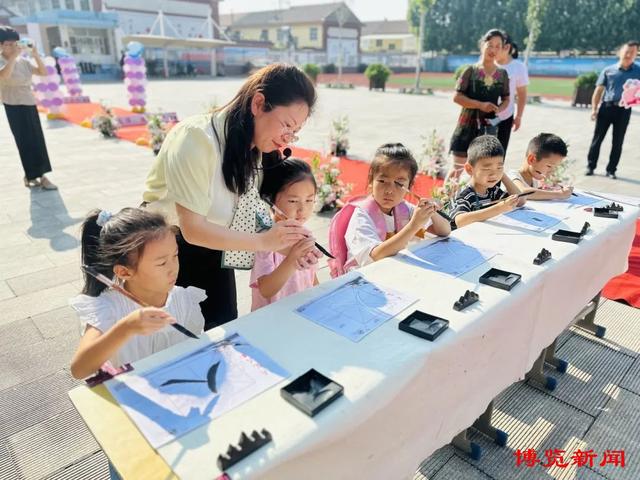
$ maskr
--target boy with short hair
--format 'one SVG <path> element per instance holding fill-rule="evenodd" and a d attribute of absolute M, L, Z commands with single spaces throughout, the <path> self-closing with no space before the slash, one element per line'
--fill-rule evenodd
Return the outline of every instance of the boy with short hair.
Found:
<path fill-rule="evenodd" d="M 571 196 L 574 188 L 565 186 L 555 190 L 540 190 L 541 182 L 567 157 L 567 145 L 559 136 L 549 133 L 540 133 L 529 142 L 525 161 L 519 169 L 510 171 L 508 176 L 521 191 L 533 191 L 534 193 L 528 196 L 528 200 L 556 200 L 565 199 Z"/>
<path fill-rule="evenodd" d="M 489 135 L 484 135 L 478 137 L 471 142 L 467 152 L 467 162 L 464 166 L 465 171 L 471 176 L 470 183 L 457 194 L 452 215 L 452 227 L 462 227 L 472 223 L 489 219 L 512 210 L 516 207 L 524 205 L 526 199 L 517 197 L 520 192 L 518 188 L 504 173 L 504 149 L 496 137 Z M 506 191 L 500 188 L 501 181 L 504 185 Z M 499 200 L 503 200 L 491 205 L 487 205 Z"/>

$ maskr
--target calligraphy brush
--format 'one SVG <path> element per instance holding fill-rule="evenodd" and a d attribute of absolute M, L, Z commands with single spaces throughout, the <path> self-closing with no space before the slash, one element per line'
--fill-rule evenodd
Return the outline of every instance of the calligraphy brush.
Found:
<path fill-rule="evenodd" d="M 486 203 L 480 202 L 481 207 L 486 207 L 494 205 L 503 201 L 507 199 L 509 197 L 504 198 Z M 536 192 L 534 191 L 527 191 L 529 192 L 524 192 L 516 195 L 518 198 L 530 195 Z"/>
<path fill-rule="evenodd" d="M 83 264 L 81 267 L 83 271 L 105 285 L 109 288 L 118 292 L 143 307 L 150 307 L 150 305 L 137 298 L 137 297 L 126 290 L 111 279 L 100 273 L 94 268 Z M 199 337 L 181 325 L 176 323 L 171 324 L 171 326 L 177 330 L 190 338 L 199 339 Z"/>
<path fill-rule="evenodd" d="M 266 197 L 262 197 L 262 200 L 270 206 L 278 215 L 282 216 L 285 220 L 289 219 L 285 213 L 281 210 L 272 202 Z M 315 247 L 322 253 L 326 256 L 332 259 L 335 259 L 335 257 L 317 242 L 314 242 Z"/>
<path fill-rule="evenodd" d="M 410 195 L 419 201 L 421 201 L 423 197 L 421 197 L 406 187 L 401 183 L 397 181 L 394 181 L 395 185 L 402 189 L 404 192 Z M 442 210 L 436 210 L 436 214 L 437 213 L 442 217 L 447 220 L 447 221 L 452 222 L 452 218 Z"/>

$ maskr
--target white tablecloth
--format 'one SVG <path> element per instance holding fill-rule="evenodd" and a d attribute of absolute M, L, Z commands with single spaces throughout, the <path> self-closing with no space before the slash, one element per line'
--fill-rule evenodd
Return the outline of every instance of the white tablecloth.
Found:
<path fill-rule="evenodd" d="M 602 288 L 609 278 L 626 270 L 628 254 L 634 234 L 638 209 L 627 205 L 618 220 L 597 218 L 581 209 L 569 210 L 570 218 L 556 228 L 580 229 L 586 219 L 593 227 L 579 245 L 551 241 L 550 236 L 556 227 L 541 233 L 524 232 L 487 223 L 475 224 L 454 232 L 453 236 L 474 245 L 502 252 L 487 263 L 456 279 L 389 258 L 360 270 L 366 278 L 420 296 L 420 301 L 355 344 L 293 313 L 297 306 L 355 276 L 355 272 L 283 300 L 208 333 L 213 340 L 236 330 L 290 372 L 292 379 L 313 367 L 344 386 L 344 396 L 314 418 L 308 417 L 280 398 L 280 384 L 220 418 L 158 450 L 182 479 L 213 479 L 217 473 L 215 459 L 244 432 L 266 428 L 273 434 L 273 444 L 256 452 L 229 470 L 232 478 L 299 479 L 394 479 L 412 476 L 420 462 L 469 425 L 484 411 L 490 401 L 510 384 L 522 378 L 542 349 L 567 327 L 577 312 Z M 449 319 L 450 328 L 434 342 L 425 341 L 398 330 L 397 323 L 416 308 Z M 510 292 L 478 284 L 478 277 L 493 266 L 522 274 L 522 282 Z M 193 347 L 187 342 L 137 363 L 136 370 L 141 371 Z M 460 313 L 451 309 L 454 302 L 468 288 L 480 294 L 480 302 Z M 542 247 L 551 251 L 554 259 L 539 267 L 531 263 Z"/>

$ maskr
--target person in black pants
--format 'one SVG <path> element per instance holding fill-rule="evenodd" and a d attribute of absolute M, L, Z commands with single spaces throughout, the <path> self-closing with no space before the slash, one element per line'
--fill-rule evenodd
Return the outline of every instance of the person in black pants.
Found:
<path fill-rule="evenodd" d="M 639 42 L 628 42 L 619 49 L 619 63 L 606 68 L 600 73 L 592 99 L 592 112 L 591 119 L 596 121 L 595 130 L 588 155 L 588 167 L 585 175 L 592 176 L 596 168 L 602 143 L 610 126 L 613 126 L 612 137 L 612 147 L 608 164 L 606 168 L 606 176 L 616 180 L 616 170 L 620 159 L 626 131 L 630 118 L 631 112 L 630 108 L 625 108 L 619 105 L 624 83 L 630 79 L 640 79 L 640 66 L 634 63 L 638 53 Z"/>
<path fill-rule="evenodd" d="M 10 129 L 14 137 L 24 172 L 24 185 L 29 188 L 38 187 L 48 190 L 54 190 L 58 188 L 44 175 L 52 170 L 48 154 L 34 95 L 31 88 L 33 74 L 42 76 L 47 75 L 47 71 L 35 45 L 22 46 L 18 44 L 19 36 L 18 32 L 9 26 L 0 26 L 0 97 L 4 107 Z M 29 51 L 35 64 L 22 54 Z"/>

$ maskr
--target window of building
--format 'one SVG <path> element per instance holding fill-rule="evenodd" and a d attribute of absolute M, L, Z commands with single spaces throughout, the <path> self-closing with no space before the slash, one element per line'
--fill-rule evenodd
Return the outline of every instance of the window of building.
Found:
<path fill-rule="evenodd" d="M 70 10 L 74 10 L 75 8 L 75 4 L 74 0 L 65 0 L 65 5 L 66 9 Z"/>
<path fill-rule="evenodd" d="M 51 5 L 50 1 L 46 0 L 39 0 L 38 5 L 40 11 L 44 11 L 49 10 L 51 9 Z"/>
<path fill-rule="evenodd" d="M 269 37 L 268 33 L 269 33 L 267 29 L 263 29 L 261 32 L 260 36 L 260 40 L 263 41 L 268 41 Z"/>
<path fill-rule="evenodd" d="M 85 11 L 89 11 L 91 10 L 89 0 L 80 0 L 80 9 Z"/>
<path fill-rule="evenodd" d="M 316 27 L 311 27 L 309 31 L 309 39 L 312 41 L 317 41 L 318 37 L 318 28 Z"/>
<path fill-rule="evenodd" d="M 389 46 L 389 50 L 395 50 L 396 48 L 396 44 L 394 43 L 390 43 Z"/>
<path fill-rule="evenodd" d="M 52 8 L 56 10 L 60 9 L 61 7 L 60 0 L 52 0 Z"/>
<path fill-rule="evenodd" d="M 376 47 L 382 47 L 383 43 L 384 42 L 380 39 L 377 39 L 376 42 Z"/>
<path fill-rule="evenodd" d="M 107 30 L 103 29 L 83 28 L 69 28 L 69 38 L 72 54 L 85 54 L 106 55 L 110 54 L 109 42 Z"/>

